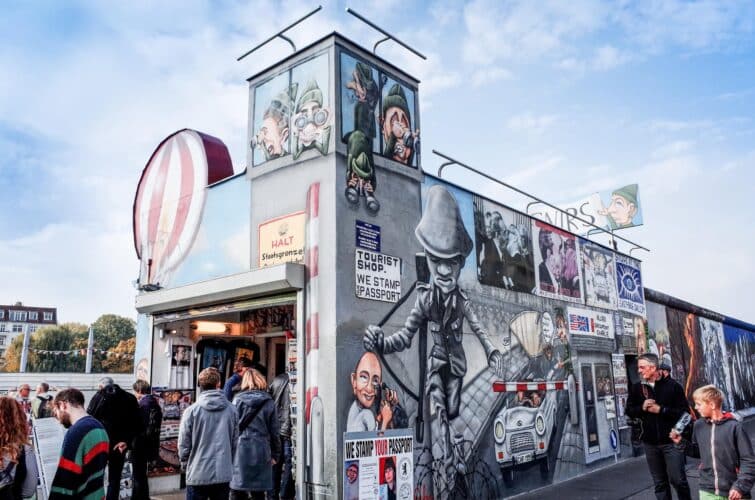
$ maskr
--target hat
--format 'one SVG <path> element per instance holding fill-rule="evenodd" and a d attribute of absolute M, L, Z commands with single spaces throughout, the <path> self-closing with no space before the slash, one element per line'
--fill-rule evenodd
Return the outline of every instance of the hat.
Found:
<path fill-rule="evenodd" d="M 286 89 L 281 90 L 270 102 L 265 112 L 265 114 L 272 112 L 277 112 L 287 119 L 290 115 L 293 98 L 296 94 L 298 87 L 298 83 L 293 83 Z"/>
<path fill-rule="evenodd" d="M 669 363 L 665 361 L 659 365 L 659 368 L 660 370 L 671 371 L 671 367 Z"/>
<path fill-rule="evenodd" d="M 347 150 L 348 150 L 347 161 L 347 165 L 349 169 L 354 171 L 358 175 L 363 178 L 370 178 L 373 174 L 373 166 L 371 144 L 362 131 L 356 130 L 349 134 Z"/>
<path fill-rule="evenodd" d="M 297 104 L 296 111 L 299 112 L 303 104 L 313 101 L 317 102 L 320 107 L 322 106 L 323 102 L 323 94 L 316 81 L 313 79 L 308 82 L 301 95 L 298 100 Z"/>
<path fill-rule="evenodd" d="M 361 62 L 356 62 L 355 69 L 357 73 L 362 85 L 365 86 L 371 82 L 374 83 L 372 68 L 368 64 Z"/>
<path fill-rule="evenodd" d="M 421 219 L 415 230 L 415 235 L 422 246 L 432 254 L 441 258 L 451 258 L 459 256 L 466 258 L 472 250 L 473 244 L 464 226 L 456 199 L 444 186 L 434 185 L 427 191 L 427 202 Z"/>
<path fill-rule="evenodd" d="M 625 199 L 630 203 L 637 205 L 638 184 L 631 184 L 633 185 L 628 185 L 621 188 L 613 191 L 612 196 L 619 196 Z"/>
<path fill-rule="evenodd" d="M 400 84 L 395 83 L 390 89 L 387 95 L 383 100 L 382 109 L 382 113 L 384 116 L 388 108 L 394 107 L 398 107 L 405 113 L 408 118 L 411 116 L 408 106 L 404 90 Z"/>

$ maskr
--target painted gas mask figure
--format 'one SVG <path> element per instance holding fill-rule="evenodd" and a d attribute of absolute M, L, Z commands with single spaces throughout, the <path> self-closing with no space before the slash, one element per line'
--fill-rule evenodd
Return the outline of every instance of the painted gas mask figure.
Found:
<path fill-rule="evenodd" d="M 375 196 L 376 184 L 375 170 L 373 161 L 371 141 L 358 129 L 349 134 L 348 143 L 346 182 L 347 184 L 345 192 L 346 199 L 352 205 L 358 205 L 361 196 L 365 198 L 367 210 L 373 214 L 378 212 L 380 204 Z"/>
<path fill-rule="evenodd" d="M 291 96 L 296 93 L 298 85 L 294 84 L 287 90 L 283 90 L 274 98 L 271 101 L 263 115 L 262 124 L 252 142 L 252 147 L 261 149 L 267 161 L 286 155 L 289 151 L 289 122 L 291 111 Z"/>
<path fill-rule="evenodd" d="M 419 131 L 412 132 L 410 123 L 411 115 L 404 90 L 397 82 L 390 89 L 388 95 L 383 99 L 382 112 L 380 120 L 384 144 L 383 155 L 403 164 L 411 165 L 416 147 L 418 143 Z"/>
<path fill-rule="evenodd" d="M 324 155 L 328 153 L 331 129 L 330 120 L 330 110 L 323 107 L 323 94 L 316 81 L 310 80 L 298 100 L 295 114 L 292 120 L 293 135 L 294 141 L 293 148 L 293 159 L 297 160 L 305 150 L 315 149 Z"/>
<path fill-rule="evenodd" d="M 354 130 L 361 131 L 369 141 L 370 145 L 370 151 L 372 151 L 372 144 L 376 136 L 376 129 L 375 108 L 379 99 L 379 88 L 373 77 L 372 68 L 368 65 L 358 61 L 352 74 L 353 79 L 345 84 L 346 88 L 352 90 L 356 102 L 354 105 Z"/>
<path fill-rule="evenodd" d="M 431 441 L 441 445 L 432 447 L 434 458 L 444 464 L 444 484 L 449 484 L 452 491 L 458 465 L 463 467 L 464 457 L 456 456 L 455 439 L 452 435 L 451 421 L 459 415 L 462 385 L 467 369 L 467 362 L 463 342 L 463 328 L 465 320 L 483 348 L 489 368 L 499 376 L 503 376 L 503 356 L 493 345 L 480 323 L 466 293 L 459 288 L 458 280 L 466 259 L 474 246 L 464 226 L 456 199 L 445 187 L 435 185 L 428 190 L 426 206 L 421 219 L 415 230 L 415 235 L 425 250 L 430 274 L 429 283 L 418 283 L 416 289 L 416 302 L 402 329 L 386 337 L 378 325 L 368 325 L 363 341 L 366 350 L 388 354 L 409 349 L 421 326 L 426 323 L 432 346 L 428 359 L 426 378 L 426 393 L 422 396 L 431 420 Z"/>

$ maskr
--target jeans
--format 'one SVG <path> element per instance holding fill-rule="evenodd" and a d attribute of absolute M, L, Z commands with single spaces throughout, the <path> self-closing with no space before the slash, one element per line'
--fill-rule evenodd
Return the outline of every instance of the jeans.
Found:
<path fill-rule="evenodd" d="M 683 451 L 672 444 L 654 445 L 644 443 L 645 454 L 649 469 L 655 485 L 655 495 L 658 500 L 672 500 L 670 485 L 674 487 L 680 500 L 691 500 L 691 493 L 686 477 L 684 465 L 685 461 Z"/>
<path fill-rule="evenodd" d="M 125 460 L 125 453 L 111 449 L 108 456 L 108 473 L 107 500 L 118 500 L 120 495 L 120 485 L 123 467 Z"/>
<path fill-rule="evenodd" d="M 229 483 L 216 483 L 218 484 L 200 485 L 187 485 L 186 494 L 186 500 L 228 500 L 230 488 L 229 487 Z"/>
<path fill-rule="evenodd" d="M 266 496 L 265 491 L 246 491 L 230 490 L 230 500 L 265 500 Z"/>
<path fill-rule="evenodd" d="M 132 500 L 150 500 L 147 473 L 147 463 L 148 463 L 145 451 L 142 449 L 137 448 L 132 451 L 131 456 L 133 483 Z"/>
<path fill-rule="evenodd" d="M 293 483 L 292 472 L 292 446 L 290 438 L 281 436 L 280 440 L 282 449 L 282 459 L 273 466 L 274 482 L 274 486 L 270 497 L 275 500 L 280 499 L 293 499 L 295 495 L 295 487 Z"/>

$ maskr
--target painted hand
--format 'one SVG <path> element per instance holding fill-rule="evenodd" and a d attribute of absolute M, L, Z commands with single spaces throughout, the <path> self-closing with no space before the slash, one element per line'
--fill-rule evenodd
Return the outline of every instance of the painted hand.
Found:
<path fill-rule="evenodd" d="M 497 376 L 501 377 L 505 377 L 503 362 L 504 361 L 503 356 L 498 350 L 494 350 L 489 357 L 489 368 L 495 372 Z"/>
<path fill-rule="evenodd" d="M 382 353 L 383 349 L 384 334 L 382 328 L 376 325 L 369 325 L 367 328 L 363 339 L 363 343 L 365 350 L 378 353 Z"/>

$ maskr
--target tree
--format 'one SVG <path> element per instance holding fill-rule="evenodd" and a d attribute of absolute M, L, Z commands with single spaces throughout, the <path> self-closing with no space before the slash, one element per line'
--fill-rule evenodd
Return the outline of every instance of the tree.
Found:
<path fill-rule="evenodd" d="M 108 350 L 112 354 L 101 360 L 102 371 L 112 373 L 132 373 L 134 364 L 133 356 L 135 351 L 135 346 L 136 340 L 134 336 L 126 340 L 122 340 L 115 348 Z"/>
<path fill-rule="evenodd" d="M 94 342 L 96 348 L 108 351 L 115 347 L 122 341 L 135 337 L 135 329 L 136 323 L 132 319 L 112 314 L 104 314 L 97 319 L 92 325 L 94 332 Z"/>
<path fill-rule="evenodd" d="M 20 367 L 21 354 L 24 338 L 22 334 L 13 339 L 6 351 L 5 355 L 6 365 L 4 366 L 2 371 L 9 373 L 14 373 L 19 371 Z"/>
<path fill-rule="evenodd" d="M 54 351 L 69 351 L 77 349 L 81 339 L 86 340 L 88 333 L 88 327 L 80 323 L 66 323 L 61 325 L 50 326 L 41 328 L 32 335 L 30 341 L 30 349 L 27 365 L 27 371 L 32 372 L 84 372 L 86 357 L 79 351 L 58 353 Z"/>

